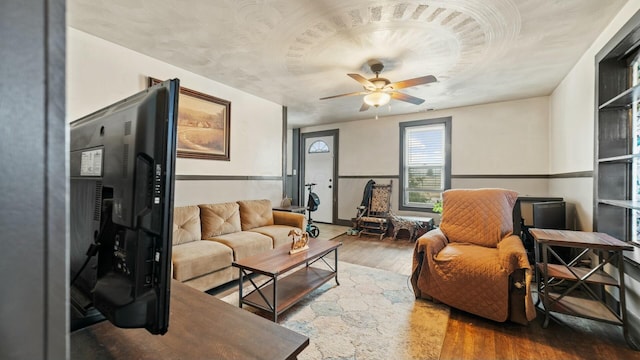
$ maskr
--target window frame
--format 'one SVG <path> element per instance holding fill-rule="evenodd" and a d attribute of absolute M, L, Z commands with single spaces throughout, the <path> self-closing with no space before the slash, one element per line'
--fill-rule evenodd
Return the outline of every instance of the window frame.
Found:
<path fill-rule="evenodd" d="M 423 212 L 432 212 L 433 206 L 413 206 L 405 204 L 405 142 L 406 130 L 409 128 L 444 124 L 444 145 L 445 149 L 444 174 L 444 191 L 451 188 L 451 147 L 452 133 L 451 129 L 452 123 L 452 116 L 444 117 L 411 121 L 403 122 L 399 122 L 399 184 L 399 195 L 398 210 L 405 210 Z"/>

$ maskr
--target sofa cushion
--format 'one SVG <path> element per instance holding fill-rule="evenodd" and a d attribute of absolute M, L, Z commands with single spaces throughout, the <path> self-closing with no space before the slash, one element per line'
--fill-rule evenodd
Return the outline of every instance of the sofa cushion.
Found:
<path fill-rule="evenodd" d="M 269 225 L 271 226 L 260 227 L 254 228 L 249 231 L 256 232 L 268 236 L 272 239 L 274 248 L 281 245 L 285 244 L 289 244 L 292 242 L 292 238 L 288 235 L 291 230 L 295 229 L 295 227 L 284 225 Z"/>
<path fill-rule="evenodd" d="M 172 244 L 177 245 L 200 240 L 201 238 L 200 207 L 196 206 L 185 206 L 183 207 L 178 207 L 174 209 L 173 218 L 173 231 Z"/>
<path fill-rule="evenodd" d="M 258 254 L 272 249 L 272 239 L 268 236 L 256 232 L 244 231 L 239 232 L 216 236 L 209 239 L 208 240 L 219 242 L 233 249 L 234 259 L 237 260 Z"/>
<path fill-rule="evenodd" d="M 173 277 L 179 281 L 184 281 L 198 277 L 224 268 L 230 266 L 233 260 L 231 248 L 216 242 L 202 240 L 187 243 L 172 247 Z"/>
<path fill-rule="evenodd" d="M 187 285 L 200 291 L 206 291 L 208 290 L 226 283 L 238 278 L 238 269 L 234 267 L 230 266 L 220 270 L 195 278 L 182 282 Z"/>
<path fill-rule="evenodd" d="M 241 226 L 239 210 L 239 204 L 235 203 L 205 204 L 199 205 L 201 213 L 202 231 L 202 239 L 206 239 L 215 236 L 241 231 Z"/>
<path fill-rule="evenodd" d="M 274 223 L 272 211 L 272 204 L 270 200 L 249 200 L 245 201 L 238 201 L 240 209 L 240 215 L 242 230 L 245 231 L 258 227 L 273 225 Z"/>

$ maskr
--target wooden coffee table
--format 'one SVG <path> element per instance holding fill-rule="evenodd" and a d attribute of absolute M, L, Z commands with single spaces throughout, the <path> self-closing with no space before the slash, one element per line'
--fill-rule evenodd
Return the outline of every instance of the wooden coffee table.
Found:
<path fill-rule="evenodd" d="M 297 303 L 306 295 L 334 277 L 338 286 L 338 249 L 342 244 L 341 242 L 311 239 L 308 250 L 291 255 L 289 253 L 291 246 L 287 244 L 277 247 L 270 251 L 232 262 L 234 266 L 239 268 L 239 308 L 245 304 L 260 309 L 272 314 L 274 323 L 278 321 L 278 315 Z M 253 273 L 260 274 L 270 277 L 268 281 L 258 286 L 249 275 Z M 249 280 L 253 288 L 248 294 L 243 295 L 243 283 L 245 277 Z M 334 256 L 333 264 L 328 263 L 325 257 L 333 252 Z M 326 269 L 311 265 L 321 260 Z"/>

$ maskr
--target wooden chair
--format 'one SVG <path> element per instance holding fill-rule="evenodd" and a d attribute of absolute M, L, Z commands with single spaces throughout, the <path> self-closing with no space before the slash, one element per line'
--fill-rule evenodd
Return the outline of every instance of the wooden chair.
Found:
<path fill-rule="evenodd" d="M 357 226 L 360 231 L 358 234 L 359 238 L 363 234 L 374 235 L 379 236 L 380 240 L 384 237 L 388 229 L 391 203 L 391 198 L 392 182 L 388 184 L 374 184 L 371 189 L 371 195 L 369 199 L 368 206 L 358 216 L 356 220 Z"/>

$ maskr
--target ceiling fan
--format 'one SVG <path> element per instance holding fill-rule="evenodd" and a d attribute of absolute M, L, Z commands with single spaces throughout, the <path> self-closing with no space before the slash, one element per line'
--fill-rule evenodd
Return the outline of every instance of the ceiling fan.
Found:
<path fill-rule="evenodd" d="M 359 111 L 366 111 L 372 106 L 377 108 L 386 104 L 392 99 L 408 102 L 417 105 L 421 104 L 426 100 L 396 91 L 400 89 L 436 82 L 438 80 L 432 75 L 425 76 L 392 83 L 387 79 L 379 76 L 385 66 L 380 61 L 373 61 L 370 65 L 371 71 L 375 74 L 375 78 L 368 79 L 358 74 L 347 74 L 352 78 L 357 81 L 364 87 L 364 91 L 360 91 L 321 98 L 319 99 L 323 100 L 347 96 L 364 95 L 362 106 Z"/>

